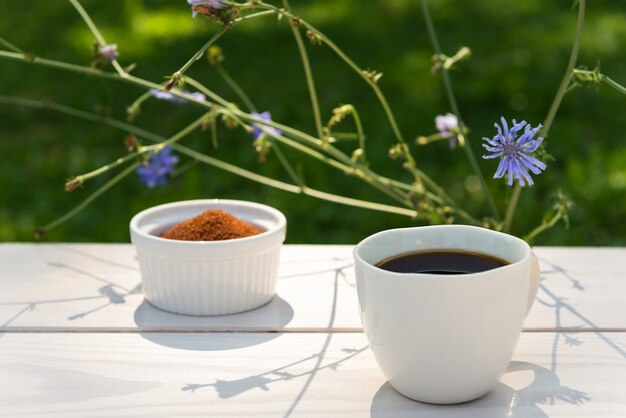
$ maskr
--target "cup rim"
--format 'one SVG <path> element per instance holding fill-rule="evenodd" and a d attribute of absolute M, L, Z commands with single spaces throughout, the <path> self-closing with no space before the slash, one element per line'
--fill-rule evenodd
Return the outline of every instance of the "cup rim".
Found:
<path fill-rule="evenodd" d="M 130 226 L 131 234 L 159 245 L 174 245 L 192 247 L 206 246 L 207 247 L 215 247 L 241 244 L 252 241 L 262 239 L 268 236 L 275 234 L 285 228 L 286 224 L 286 218 L 282 212 L 270 206 L 254 202 L 238 200 L 224 199 L 196 199 L 192 200 L 178 201 L 162 204 L 145 209 L 133 216 L 130 222 Z M 198 241 L 170 239 L 150 234 L 144 231 L 139 227 L 142 220 L 148 216 L 161 212 L 173 209 L 196 205 L 208 204 L 213 205 L 221 203 L 227 204 L 233 206 L 257 209 L 275 217 L 277 221 L 275 225 L 258 234 L 246 237 L 212 241 Z"/>
<path fill-rule="evenodd" d="M 356 245 L 353 251 L 353 255 L 354 259 L 366 268 L 377 273 L 382 273 L 389 277 L 422 279 L 427 280 L 462 280 L 475 278 L 497 271 L 499 272 L 508 270 L 528 261 L 532 254 L 532 250 L 529 244 L 520 238 L 510 234 L 476 226 L 455 224 L 456 225 L 436 225 L 389 229 L 380 231 L 365 238 Z M 441 274 L 419 273 L 408 273 L 394 272 L 380 268 L 366 261 L 360 256 L 359 251 L 372 240 L 379 236 L 402 230 L 431 229 L 469 229 L 485 231 L 497 235 L 509 237 L 520 244 L 525 250 L 525 254 L 521 259 L 503 266 L 488 270 L 479 272 L 462 274 Z"/>

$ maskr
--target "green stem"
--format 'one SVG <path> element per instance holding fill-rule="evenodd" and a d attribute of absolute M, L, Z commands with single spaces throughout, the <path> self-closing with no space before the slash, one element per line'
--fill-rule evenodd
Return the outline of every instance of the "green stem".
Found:
<path fill-rule="evenodd" d="M 135 170 L 139 163 L 133 163 L 91 194 L 80 203 L 67 213 L 41 228 L 38 228 L 37 232 L 41 234 L 46 232 L 67 221 L 84 209 L 101 195 L 110 189 Z"/>
<path fill-rule="evenodd" d="M 184 74 L 195 62 L 199 60 L 207 49 L 214 43 L 226 32 L 227 28 L 223 28 L 207 41 L 187 62 L 177 71 L 171 76 L 171 80 L 173 80 L 169 82 L 175 81 L 174 85 L 181 79 Z"/>
<path fill-rule="evenodd" d="M 333 202 L 351 206 L 414 217 L 418 216 L 417 211 L 398 207 L 355 199 L 349 198 L 328 193 L 306 187 L 302 187 L 283 182 L 257 174 L 201 153 L 178 144 L 177 150 L 182 153 L 205 163 L 256 182 L 285 191 L 297 194 L 302 194 Z"/>
<path fill-rule="evenodd" d="M 489 190 L 483 174 L 478 163 L 468 140 L 467 135 L 465 135 L 462 142 L 466 155 L 475 174 L 479 179 L 484 196 L 489 206 L 493 216 L 498 222 L 500 219 L 500 215 L 492 195 Z M 448 101 L 452 111 L 457 117 L 459 121 L 459 127 L 461 132 L 465 132 L 466 130 L 453 89 L 448 70 L 446 67 L 441 69 L 443 82 Z M 437 55 L 441 55 L 442 53 L 437 34 L 428 7 L 427 0 L 421 0 L 422 9 L 433 48 Z"/>
<path fill-rule="evenodd" d="M 156 88 L 162 91 L 162 86 L 134 76 L 128 73 L 124 76 L 78 65 L 37 57 L 28 61 L 23 55 L 5 51 L 0 51 L 0 57 L 23 62 L 30 63 L 77 73 L 125 82 L 129 84 L 141 86 L 148 89 Z M 287 126 L 270 121 L 264 121 L 263 124 L 280 129 L 310 144 L 321 148 L 324 152 L 328 152 L 356 170 L 363 172 L 364 176 L 369 176 L 379 183 L 381 187 L 389 186 L 390 182 L 382 181 L 381 177 L 359 164 L 355 164 L 346 156 L 332 146 L 324 145 L 321 140 Z M 215 101 L 224 105 L 232 114 L 250 122 L 259 122 L 250 115 L 232 107 L 229 103 L 202 85 L 187 77 L 186 81 L 190 84 L 194 83 L 197 88 Z M 189 95 L 173 89 L 170 94 L 211 110 L 213 104 L 196 100 Z M 446 199 L 451 206 L 456 207 L 448 196 L 443 193 L 441 188 L 433 188 Z M 429 184 L 436 185 L 426 175 L 422 174 Z M 395 186 L 390 190 L 394 193 L 398 193 L 399 189 Z"/>
<path fill-rule="evenodd" d="M 306 79 L 310 97 L 317 134 L 319 138 L 322 138 L 323 134 L 322 124 L 318 99 L 314 81 L 308 56 L 301 34 L 294 20 L 291 20 L 290 25 L 291 29 L 299 51 Z M 290 6 L 288 0 L 282 0 L 285 10 L 291 12 Z"/>
<path fill-rule="evenodd" d="M 192 85 L 205 94 L 226 107 L 223 109 L 249 122 L 260 123 L 277 128 L 323 150 L 348 165 L 363 172 L 366 178 L 370 178 L 375 182 L 379 183 L 380 187 L 385 188 L 386 184 L 381 182 L 376 174 L 362 165 L 353 163 L 349 157 L 330 145 L 324 143 L 319 139 L 287 126 L 271 121 L 259 121 L 252 116 L 237 109 L 230 107 L 228 102 L 188 76 L 186 82 Z M 146 88 L 154 88 L 162 90 L 162 86 L 139 78 L 129 74 L 123 77 L 117 74 L 105 72 L 85 67 L 37 57 L 31 61 L 27 61 L 22 55 L 4 51 L 0 51 L 0 57 L 5 57 L 23 62 L 27 62 L 85 74 L 89 74 L 142 86 Z M 211 110 L 213 105 L 211 103 L 198 101 L 189 95 L 173 89 L 170 93 L 175 96 L 182 98 Z M 384 193 L 397 195 L 397 199 L 405 200 L 397 189 L 389 189 Z"/>
<path fill-rule="evenodd" d="M 332 137 L 336 140 L 357 140 L 359 139 L 359 135 L 355 133 L 347 132 L 332 132 Z"/>
<path fill-rule="evenodd" d="M 24 54 L 25 54 L 25 52 L 10 42 L 1 37 L 0 38 L 0 44 L 17 53 Z"/>
<path fill-rule="evenodd" d="M 82 184 L 86 181 L 106 172 L 132 159 L 151 151 L 158 152 L 164 148 L 173 144 L 179 141 L 191 133 L 201 125 L 206 116 L 205 114 L 204 116 L 198 119 L 171 137 L 158 144 L 150 146 L 140 147 L 138 151 L 133 152 L 110 163 L 88 173 L 77 176 L 73 179 L 78 181 Z"/>
<path fill-rule="evenodd" d="M 147 152 L 155 148 L 154 144 L 153 146 L 149 146 L 141 147 L 138 151 L 130 153 L 129 154 L 99 168 L 90 172 L 76 176 L 74 179 L 75 180 L 82 184 L 86 181 L 98 176 L 127 162 L 134 158 Z"/>
<path fill-rule="evenodd" d="M 291 19 L 297 19 L 304 27 L 320 36 L 320 39 L 351 68 L 362 78 L 366 81 L 369 86 L 373 89 L 386 114 L 395 136 L 398 142 L 404 144 L 406 143 L 397 123 L 394 115 L 382 91 L 376 82 L 366 75 L 365 71 L 362 69 L 339 48 L 336 44 L 320 31 L 312 25 L 296 16 L 286 10 L 278 8 L 270 4 L 259 1 L 252 5 L 268 10 L 273 10 L 276 14 L 285 16 Z M 409 159 L 414 162 L 413 157 L 409 155 Z"/>
<path fill-rule="evenodd" d="M 565 73 L 545 119 L 541 133 L 544 138 L 548 136 L 551 127 L 557 112 L 570 83 L 577 60 L 583 30 L 585 13 L 585 0 L 580 0 L 578 5 L 579 11 L 578 15 L 575 39 L 571 51 L 567 67 Z M 509 232 L 511 228 L 514 216 L 521 191 L 521 187 L 517 182 L 514 189 L 512 198 L 507 209 L 507 213 L 503 228 L 504 232 Z"/>
<path fill-rule="evenodd" d="M 68 71 L 110 79 L 141 86 L 149 89 L 153 88 L 163 90 L 161 85 L 136 77 L 131 74 L 121 75 L 102 71 L 91 68 L 38 57 L 28 60 L 21 54 L 5 51 L 0 51 L 0 57 Z M 350 158 L 332 146 L 325 144 L 319 139 L 287 126 L 271 121 L 262 121 L 263 124 L 277 128 L 323 150 L 348 165 L 362 171 L 365 175 L 374 179 L 380 186 L 384 187 L 385 183 L 380 182 L 377 175 L 360 164 L 354 165 Z M 212 99 L 221 104 L 230 112 L 246 121 L 260 123 L 257 119 L 246 113 L 230 107 L 228 102 L 191 78 L 186 77 L 186 82 L 192 85 Z M 198 101 L 189 95 L 173 89 L 170 94 L 184 99 L 211 110 L 212 103 Z M 399 193 L 397 189 L 392 189 L 388 192 L 396 194 L 399 199 L 406 200 Z"/>
<path fill-rule="evenodd" d="M 325 200 L 348 205 L 374 210 L 408 216 L 414 218 L 418 216 L 418 212 L 414 210 L 339 196 L 309 188 L 304 188 L 279 181 L 241 168 L 204 154 L 177 143 L 171 143 L 172 146 L 176 151 L 209 165 L 265 185 L 296 194 L 304 194 Z M 166 138 L 130 124 L 117 120 L 76 109 L 67 106 L 49 102 L 42 102 L 26 99 L 3 96 L 0 96 L 0 103 L 10 104 L 45 110 L 53 110 L 76 117 L 98 123 L 102 123 L 109 126 L 132 133 L 138 136 L 154 142 L 163 143 Z"/>
<path fill-rule="evenodd" d="M 361 121 L 359 114 L 354 106 L 352 106 L 351 112 L 354 120 L 357 132 L 359 143 L 359 147 L 362 151 L 362 155 L 363 161 L 367 161 L 366 151 L 365 144 L 365 137 Z"/>
<path fill-rule="evenodd" d="M 274 142 L 271 147 L 272 150 L 276 155 L 280 162 L 283 166 L 294 183 L 295 183 L 302 188 L 305 188 L 306 186 L 303 179 L 297 175 L 295 171 L 284 155 L 278 143 Z"/>
<path fill-rule="evenodd" d="M 600 79 L 602 81 L 614 88 L 618 91 L 623 94 L 626 94 L 626 87 L 623 86 L 613 80 L 607 76 L 601 74 Z"/>
<path fill-rule="evenodd" d="M 368 170 L 363 166 L 354 164 L 352 160 L 338 150 L 327 145 L 320 146 L 320 149 L 325 149 L 329 151 L 335 151 L 334 157 L 344 161 L 344 164 L 324 156 L 282 135 L 280 135 L 266 130 L 266 134 L 277 140 L 329 164 L 334 167 L 342 170 L 347 174 L 352 174 L 357 176 L 370 185 L 395 200 L 409 207 L 413 207 L 412 203 L 408 198 L 407 194 L 388 185 L 381 181 L 378 175 Z M 238 121 L 245 129 L 250 127 L 243 122 Z M 219 111 L 228 115 L 228 111 L 223 109 Z M 259 124 L 265 121 L 254 120 Z M 322 141 L 315 139 L 316 141 Z"/>
<path fill-rule="evenodd" d="M 251 7 L 259 7 L 273 11 L 279 16 L 283 15 L 293 19 L 297 19 L 306 28 L 319 35 L 323 42 L 327 45 L 351 68 L 368 83 L 375 93 L 385 112 L 389 121 L 397 141 L 402 144 L 406 144 L 404 139 L 397 124 L 393 113 L 382 91 L 375 81 L 374 81 L 339 48 L 334 42 L 312 25 L 287 11 L 262 2 L 255 2 L 248 4 Z M 406 167 L 414 176 L 417 182 L 421 180 L 430 185 L 436 185 L 427 175 L 417 168 L 414 158 L 408 152 L 407 159 L 408 164 Z M 442 189 L 437 186 L 434 190 L 448 201 L 451 206 L 459 207 L 446 193 L 441 193 Z"/>
<path fill-rule="evenodd" d="M 142 103 L 152 96 L 151 92 L 150 91 L 146 91 L 134 101 L 131 104 L 127 109 L 127 114 L 130 121 L 130 119 L 134 119 L 138 112 Z"/>
<path fill-rule="evenodd" d="M 585 15 L 585 0 L 580 0 L 578 5 L 579 11 L 578 15 L 575 39 L 571 50 L 567 68 L 545 119 L 541 133 L 544 138 L 547 137 L 557 112 L 573 75 L 576 64 L 579 51 L 583 28 Z"/>
<path fill-rule="evenodd" d="M 593 77 L 597 77 L 597 82 L 603 82 L 607 84 L 615 89 L 622 94 L 626 94 L 626 87 L 625 87 L 613 80 L 609 77 L 603 74 L 599 73 L 598 74 L 594 71 L 576 69 L 572 72 L 575 74 L 588 76 Z"/>
<path fill-rule="evenodd" d="M 557 213 L 547 222 L 543 222 L 529 233 L 522 238 L 526 241 L 530 242 L 537 236 L 547 230 L 553 227 L 563 216 L 559 213 Z"/>
<path fill-rule="evenodd" d="M 503 224 L 503 232 L 510 232 L 515 212 L 515 207 L 516 209 L 521 193 L 521 186 L 517 182 L 513 189 L 512 195 L 508 205 Z"/>
<path fill-rule="evenodd" d="M 223 67 L 219 62 L 215 67 L 218 73 L 222 78 L 237 95 L 248 109 L 248 110 L 252 112 L 256 112 L 256 109 L 249 97 L 247 95 Z"/>
<path fill-rule="evenodd" d="M 86 11 L 79 2 L 78 0 L 69 0 L 70 2 L 78 12 L 81 16 L 100 45 L 101 46 L 105 46 L 107 43 L 95 24 Z M 117 60 L 113 60 L 112 64 L 115 69 L 120 75 L 124 76 L 126 73 Z"/>
<path fill-rule="evenodd" d="M 204 86 L 193 79 L 187 77 L 186 81 L 201 92 L 221 103 L 224 103 L 225 107 L 221 112 L 228 112 L 237 116 L 251 123 L 255 123 L 273 127 L 291 135 L 325 152 L 334 158 L 355 169 L 364 173 L 363 179 L 370 179 L 375 183 L 377 188 L 398 201 L 404 203 L 408 206 L 413 207 L 406 195 L 395 189 L 387 189 L 385 184 L 381 183 L 378 175 L 374 173 L 366 167 L 360 164 L 356 164 L 346 155 L 336 148 L 329 144 L 325 143 L 320 139 L 274 121 L 261 121 L 246 113 L 228 106 L 228 103 Z"/>
<path fill-rule="evenodd" d="M 149 89 L 154 88 L 159 90 L 163 90 L 161 85 L 147 81 L 129 74 L 121 75 L 110 73 L 87 67 L 36 57 L 31 60 L 27 60 L 23 55 L 5 51 L 0 51 L 0 57 L 16 60 L 22 62 L 26 62 L 83 74 L 121 81 L 131 84 L 138 85 Z M 336 155 L 343 156 L 342 161 L 349 165 L 353 165 L 350 158 L 332 147 L 322 145 L 321 140 L 286 126 L 268 121 L 263 124 L 278 128 L 312 144 L 320 146 L 326 151 L 331 151 Z M 194 83 L 197 88 L 215 101 L 227 107 L 229 107 L 229 103 L 202 85 L 187 77 L 186 81 L 190 84 Z M 212 105 L 207 102 L 199 102 L 189 95 L 173 89 L 170 93 L 175 96 L 182 98 L 209 109 Z M 252 122 L 256 121 L 252 116 L 236 109 L 230 108 L 229 110 L 244 119 Z M 365 171 L 369 176 L 371 172 L 364 167 L 359 166 L 358 168 Z M 422 176 L 427 177 L 413 166 L 413 172 L 421 173 Z"/>

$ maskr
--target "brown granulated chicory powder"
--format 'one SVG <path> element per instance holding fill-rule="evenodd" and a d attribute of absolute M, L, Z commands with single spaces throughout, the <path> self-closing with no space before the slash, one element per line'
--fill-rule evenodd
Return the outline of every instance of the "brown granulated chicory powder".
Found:
<path fill-rule="evenodd" d="M 195 217 L 183 221 L 177 224 L 162 234 L 163 238 L 178 240 L 195 241 L 213 241 L 226 240 L 251 236 L 259 234 L 263 231 L 251 225 L 228 213 L 218 209 L 211 209 Z"/>

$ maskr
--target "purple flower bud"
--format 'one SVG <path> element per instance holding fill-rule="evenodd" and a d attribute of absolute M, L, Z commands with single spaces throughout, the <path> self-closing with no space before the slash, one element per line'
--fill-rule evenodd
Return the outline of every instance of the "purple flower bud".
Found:
<path fill-rule="evenodd" d="M 276 128 L 269 126 L 261 124 L 253 123 L 252 126 L 253 130 L 252 135 L 255 140 L 265 134 L 281 135 L 282 131 Z M 271 113 L 268 111 L 264 111 L 266 112 L 260 113 L 252 112 L 251 115 L 256 119 L 260 121 L 272 121 L 271 117 Z"/>
<path fill-rule="evenodd" d="M 172 103 L 181 105 L 187 103 L 187 100 L 174 95 L 171 93 L 156 89 L 152 88 L 154 89 L 150 89 L 150 94 L 154 97 L 160 100 L 168 101 Z M 194 98 L 195 100 L 203 102 L 206 101 L 206 96 L 200 92 L 196 92 L 192 93 L 187 91 L 179 91 L 182 93 L 187 94 Z"/>
<path fill-rule="evenodd" d="M 110 61 L 115 61 L 118 57 L 118 53 L 117 44 L 107 44 L 103 46 L 102 46 L 99 51 L 102 56 Z"/>
<path fill-rule="evenodd" d="M 198 13 L 210 16 L 215 11 L 223 9 L 227 7 L 227 4 L 220 0 L 186 0 L 192 9 L 192 16 L 195 18 Z"/>

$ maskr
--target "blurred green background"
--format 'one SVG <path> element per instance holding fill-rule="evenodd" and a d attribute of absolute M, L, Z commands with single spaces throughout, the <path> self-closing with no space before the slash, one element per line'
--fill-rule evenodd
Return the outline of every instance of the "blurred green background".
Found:
<path fill-rule="evenodd" d="M 473 50 L 472 59 L 461 64 L 452 76 L 462 113 L 471 130 L 471 147 L 481 156 L 480 137 L 494 135 L 493 123 L 502 116 L 542 123 L 563 74 L 574 35 L 576 16 L 571 0 L 480 0 L 471 2 L 432 0 L 431 9 L 444 51 L 450 55 L 465 44 Z M 547 150 L 557 158 L 536 181 L 536 186 L 523 192 L 513 232 L 522 236 L 538 224 L 555 190 L 560 189 L 575 201 L 569 230 L 560 224 L 537 239 L 537 245 L 626 245 L 626 97 L 607 87 L 577 89 L 566 96 L 549 137 Z M 33 230 L 63 214 L 112 176 L 107 174 L 72 193 L 62 191 L 67 178 L 96 168 L 124 154 L 122 131 L 53 112 L 0 104 L 0 241 L 33 241 Z M 275 206 L 286 214 L 289 222 L 288 243 L 353 243 L 378 230 L 416 224 L 406 217 L 353 208 L 267 188 L 199 163 L 173 178 L 166 187 L 148 190 L 132 175 L 70 221 L 46 234 L 44 241 L 128 242 L 128 220 L 138 211 L 164 202 L 200 198 L 223 198 L 253 200 Z M 385 73 L 380 82 L 407 138 L 434 133 L 434 116 L 449 112 L 440 79 L 430 73 L 432 52 L 417 0 L 360 1 L 356 0 L 292 1 L 293 10 L 332 38 L 361 66 Z M 118 44 L 122 64 L 138 63 L 135 75 L 159 82 L 178 68 L 220 27 L 201 16 L 193 20 L 185 0 L 132 0 L 109 2 L 82 0 L 107 40 Z M 269 16 L 239 25 L 220 40 L 226 58 L 224 66 L 250 96 L 259 109 L 272 111 L 273 119 L 312 132 L 313 121 L 299 55 L 287 23 Z M 38 56 L 89 65 L 93 38 L 69 2 L 39 0 L 17 8 L 15 2 L 0 1 L 0 36 Z M 0 94 L 53 101 L 93 112 L 105 112 L 123 121 L 126 107 L 143 91 L 138 87 L 0 59 Z M 389 176 L 409 180 L 399 163 L 385 156 L 393 142 L 390 128 L 372 91 L 327 48 L 308 45 L 325 121 L 334 107 L 347 102 L 356 105 L 364 122 L 373 169 Z M 590 2 L 579 62 L 593 68 L 599 59 L 604 73 L 626 84 L 626 6 L 622 0 Z M 462 150 L 451 151 L 444 141 L 413 150 L 419 164 L 471 213 L 488 214 L 485 205 L 468 176 L 472 173 Z M 289 178 L 272 156 L 266 163 L 258 163 L 248 134 L 220 129 L 220 150 L 212 149 L 208 132 L 192 134 L 183 143 L 224 160 L 289 182 Z M 301 170 L 309 186 L 350 197 L 389 203 L 383 195 L 362 183 L 291 152 L 288 158 Z M 164 136 L 172 135 L 202 113 L 196 108 L 151 100 L 145 103 L 135 124 Z M 237 99 L 204 59 L 188 73 L 232 101 Z M 480 163 L 502 212 L 511 191 L 502 180 L 490 180 L 498 163 L 481 159 Z"/>

